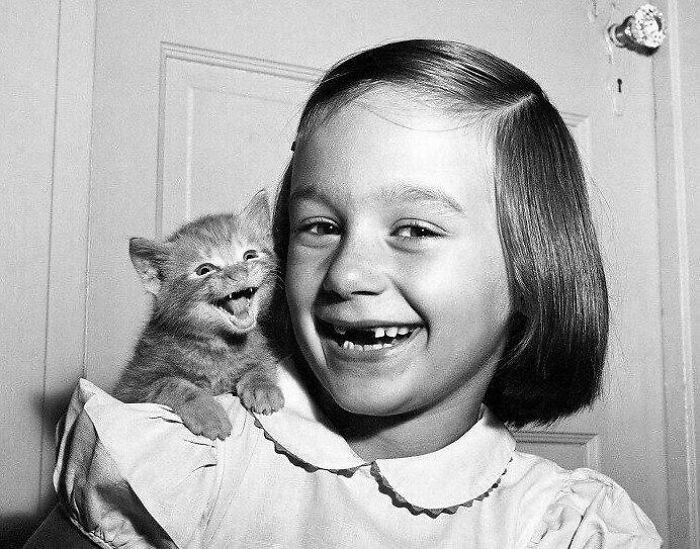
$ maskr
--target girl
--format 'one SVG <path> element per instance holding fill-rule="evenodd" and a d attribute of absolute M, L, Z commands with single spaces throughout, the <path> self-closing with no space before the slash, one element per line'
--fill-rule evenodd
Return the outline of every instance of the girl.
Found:
<path fill-rule="evenodd" d="M 574 143 L 559 115 L 537 84 L 518 69 L 486 52 L 458 43 L 419 40 L 390 44 L 352 56 L 329 71 L 313 93 L 303 113 L 275 216 L 275 236 L 285 272 L 287 309 L 295 341 L 294 360 L 284 366 L 280 380 L 286 407 L 271 416 L 250 415 L 233 396 L 220 396 L 233 425 L 232 436 L 214 443 L 192 435 L 170 412 L 152 404 L 124 405 L 82 380 L 65 422 L 55 479 L 59 496 L 75 524 L 101 546 L 212 547 L 419 547 L 536 548 L 660 547 L 660 540 L 651 522 L 614 481 L 589 469 L 567 471 L 546 460 L 518 452 L 505 424 L 548 423 L 590 404 L 597 395 L 606 348 L 608 313 L 605 280 L 587 201 L 585 182 Z"/>

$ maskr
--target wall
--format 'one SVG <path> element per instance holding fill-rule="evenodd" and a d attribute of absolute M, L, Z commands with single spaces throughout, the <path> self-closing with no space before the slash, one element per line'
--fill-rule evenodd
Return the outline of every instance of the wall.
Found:
<path fill-rule="evenodd" d="M 82 372 L 85 292 L 87 215 L 94 19 L 94 7 L 90 1 L 2 0 L 0 7 L 0 61 L 1 65 L 0 108 L 3 126 L 0 139 L 0 379 L 0 547 L 11 547 L 25 537 L 53 501 L 50 479 L 53 462 L 53 425 L 64 409 L 71 387 Z"/>

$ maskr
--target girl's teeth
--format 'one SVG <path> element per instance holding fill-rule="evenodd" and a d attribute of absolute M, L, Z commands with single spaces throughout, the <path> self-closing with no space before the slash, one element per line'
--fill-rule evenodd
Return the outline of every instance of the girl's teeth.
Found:
<path fill-rule="evenodd" d="M 394 338 L 398 335 L 402 336 L 410 333 L 411 329 L 406 326 L 393 326 L 389 327 L 376 327 L 371 329 L 375 338 L 378 339 L 385 337 Z M 364 351 L 377 350 L 389 347 L 393 347 L 395 342 L 391 343 L 384 341 L 366 345 L 356 344 L 348 340 L 344 340 L 341 346 L 345 349 L 359 351 Z M 333 326 L 335 332 L 340 335 L 346 334 L 348 327 Z"/>
<path fill-rule="evenodd" d="M 364 345 L 354 344 L 351 342 L 346 340 L 342 345 L 343 349 L 361 351 L 379 350 L 384 348 L 393 347 L 393 344 L 387 343 L 379 343 L 371 345 Z"/>
<path fill-rule="evenodd" d="M 407 335 L 410 331 L 409 327 L 405 326 L 400 327 L 396 326 L 392 326 L 390 327 L 376 327 L 372 329 L 374 333 L 374 338 L 380 338 L 385 336 L 390 337 L 395 337 L 398 335 Z M 340 335 L 345 335 L 348 329 L 347 327 L 334 325 L 333 328 L 336 333 Z"/>

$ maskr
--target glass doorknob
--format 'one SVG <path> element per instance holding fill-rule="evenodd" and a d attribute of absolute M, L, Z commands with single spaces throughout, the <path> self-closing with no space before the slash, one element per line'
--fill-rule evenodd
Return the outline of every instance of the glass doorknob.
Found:
<path fill-rule="evenodd" d="M 660 47 L 666 36 L 666 24 L 663 15 L 659 9 L 650 4 L 644 4 L 638 8 L 634 14 L 627 17 L 620 25 L 611 25 L 607 31 L 611 42 L 617 47 L 624 48 L 644 54 L 649 55 Z"/>

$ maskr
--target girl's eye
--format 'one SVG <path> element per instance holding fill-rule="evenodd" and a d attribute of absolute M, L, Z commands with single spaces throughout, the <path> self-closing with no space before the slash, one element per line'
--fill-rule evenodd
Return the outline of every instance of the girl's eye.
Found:
<path fill-rule="evenodd" d="M 209 274 L 220 269 L 211 263 L 205 263 L 198 266 L 195 270 L 195 274 L 199 276 L 204 276 Z"/>
<path fill-rule="evenodd" d="M 243 255 L 243 257 L 244 261 L 249 261 L 255 259 L 259 257 L 258 253 L 256 250 L 250 249 L 252 250 L 247 250 Z"/>
<path fill-rule="evenodd" d="M 423 225 L 417 224 L 407 224 L 397 228 L 392 234 L 400 238 L 418 238 L 435 237 L 440 235 L 439 232 Z"/>
<path fill-rule="evenodd" d="M 320 236 L 335 235 L 339 234 L 339 228 L 333 223 L 329 221 L 314 221 L 306 224 L 301 227 L 301 231 L 304 232 L 309 233 L 315 236 Z"/>

